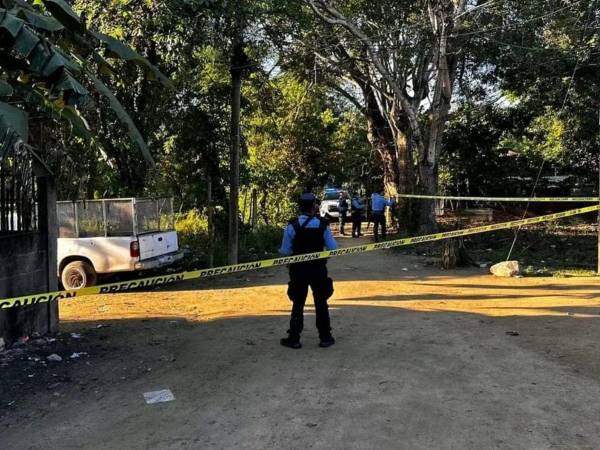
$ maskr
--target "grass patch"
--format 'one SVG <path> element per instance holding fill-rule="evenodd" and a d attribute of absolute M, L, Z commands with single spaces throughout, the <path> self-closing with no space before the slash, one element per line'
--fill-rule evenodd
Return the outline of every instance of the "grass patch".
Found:
<path fill-rule="evenodd" d="M 510 258 L 520 262 L 524 276 L 583 277 L 596 276 L 597 256 L 597 227 L 577 218 L 569 220 L 532 225 L 520 230 Z M 491 265 L 506 260 L 516 232 L 509 229 L 464 237 L 463 242 L 467 253 L 476 265 L 483 264 Z M 403 253 L 439 258 L 442 254 L 443 242 L 439 241 L 398 249 Z M 453 230 L 457 227 L 451 223 L 444 223 L 439 226 L 443 232 Z M 481 224 L 465 224 L 459 228 L 470 228 Z"/>
<path fill-rule="evenodd" d="M 561 268 L 545 267 L 525 266 L 522 270 L 522 275 L 528 277 L 553 277 L 558 278 L 581 277 L 597 277 L 598 273 L 595 271 L 590 269 L 574 268 Z"/>
<path fill-rule="evenodd" d="M 205 268 L 209 266 L 209 251 L 211 242 L 209 238 L 207 217 L 196 210 L 192 210 L 180 215 L 176 218 L 176 226 L 180 247 L 188 249 L 190 253 L 189 257 L 185 258 L 182 263 L 182 269 L 191 270 Z M 243 226 L 239 238 L 239 262 L 245 262 L 276 257 L 281 243 L 283 227 L 267 226 L 262 226 L 254 230 Z M 214 253 L 214 266 L 227 265 L 227 241 L 221 230 L 227 230 L 227 224 L 222 216 L 215 217 L 216 236 L 213 243 Z"/>

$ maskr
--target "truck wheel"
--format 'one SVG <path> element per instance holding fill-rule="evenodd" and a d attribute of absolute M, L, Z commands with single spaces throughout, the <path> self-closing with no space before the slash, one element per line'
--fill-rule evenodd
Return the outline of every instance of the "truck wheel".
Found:
<path fill-rule="evenodd" d="M 93 266 L 87 262 L 83 261 L 74 261 L 67 264 L 62 271 L 61 276 L 61 280 L 63 285 L 66 290 L 76 290 L 96 285 L 97 275 Z"/>

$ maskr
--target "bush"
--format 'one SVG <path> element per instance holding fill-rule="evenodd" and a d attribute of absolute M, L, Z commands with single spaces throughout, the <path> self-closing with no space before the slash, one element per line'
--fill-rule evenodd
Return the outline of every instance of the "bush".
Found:
<path fill-rule="evenodd" d="M 175 222 L 175 228 L 177 232 L 180 246 L 188 246 L 193 250 L 207 249 L 209 240 L 208 235 L 208 219 L 197 210 L 193 209 L 185 213 L 177 215 Z"/>
<path fill-rule="evenodd" d="M 240 236 L 240 252 L 239 250 L 240 261 L 244 262 L 273 257 L 277 256 L 281 243 L 283 231 L 282 227 L 270 226 L 260 226 L 256 231 L 249 230 Z"/>
<path fill-rule="evenodd" d="M 178 234 L 180 248 L 188 247 L 191 252 L 190 256 L 184 260 L 185 269 L 194 269 L 207 267 L 209 263 L 209 253 L 210 243 L 208 231 L 208 221 L 206 216 L 196 209 L 177 215 L 175 222 L 175 228 Z M 253 231 L 244 226 L 240 233 L 240 239 L 239 258 L 240 262 L 245 262 L 272 257 L 276 257 L 282 238 L 282 228 L 273 226 L 262 226 Z M 226 223 L 221 216 L 214 220 L 217 222 L 214 245 L 214 265 L 227 265 L 227 243 L 225 233 Z"/>

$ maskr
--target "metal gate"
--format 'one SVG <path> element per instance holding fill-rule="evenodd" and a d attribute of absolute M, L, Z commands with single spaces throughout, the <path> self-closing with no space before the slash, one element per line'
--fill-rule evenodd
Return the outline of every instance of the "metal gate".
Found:
<path fill-rule="evenodd" d="M 36 178 L 33 169 L 33 162 L 29 152 L 23 144 L 12 146 L 4 151 L 4 155 L 0 155 L 0 235 L 15 233 L 32 232 L 38 231 L 38 210 Z"/>

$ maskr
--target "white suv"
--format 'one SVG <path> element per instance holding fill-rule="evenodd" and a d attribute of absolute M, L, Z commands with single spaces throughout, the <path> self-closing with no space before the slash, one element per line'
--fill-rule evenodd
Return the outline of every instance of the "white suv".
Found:
<path fill-rule="evenodd" d="M 320 215 L 325 218 L 332 219 L 339 219 L 339 210 L 338 205 L 340 193 L 345 193 L 348 198 L 346 190 L 332 189 L 328 189 L 323 192 L 322 200 L 320 206 Z M 349 206 L 349 199 L 346 200 Z"/>

